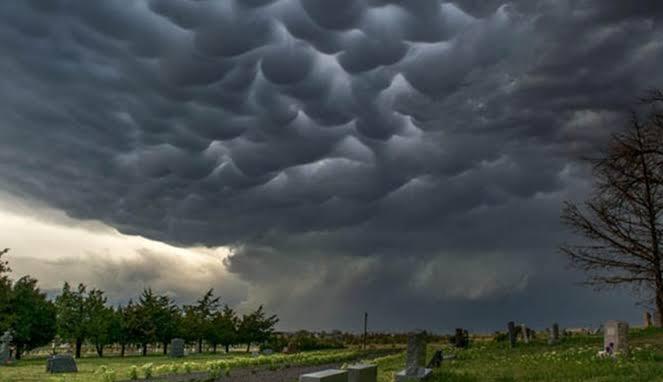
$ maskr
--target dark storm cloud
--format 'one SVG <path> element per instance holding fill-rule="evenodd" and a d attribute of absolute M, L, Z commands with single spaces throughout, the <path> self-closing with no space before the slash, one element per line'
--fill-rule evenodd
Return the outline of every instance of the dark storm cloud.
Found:
<path fill-rule="evenodd" d="M 5 191 L 43 200 L 77 218 L 99 219 L 125 232 L 183 245 L 229 245 L 237 248 L 227 267 L 255 285 L 254 299 L 293 309 L 325 297 L 340 315 L 346 303 L 366 304 L 387 314 L 390 306 L 416 307 L 440 296 L 428 315 L 456 307 L 475 313 L 468 301 L 495 308 L 505 296 L 520 295 L 535 302 L 551 286 L 572 295 L 554 249 L 566 236 L 558 223 L 560 201 L 587 193 L 586 172 L 572 160 L 601 141 L 623 118 L 621 113 L 643 89 L 661 84 L 663 7 L 656 1 L 492 1 L 387 0 L 61 1 L 0 2 L 0 95 L 0 178 Z M 342 319 L 320 307 L 317 323 L 330 326 Z M 407 318 L 394 313 L 389 325 L 406 326 Z M 306 320 L 288 315 L 288 325 L 308 325 Z M 489 317 L 472 322 L 485 328 L 494 325 Z"/>

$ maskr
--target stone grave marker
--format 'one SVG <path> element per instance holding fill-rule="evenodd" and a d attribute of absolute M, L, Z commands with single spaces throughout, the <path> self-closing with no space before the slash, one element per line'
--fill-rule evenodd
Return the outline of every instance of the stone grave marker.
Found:
<path fill-rule="evenodd" d="M 655 311 L 653 317 L 653 326 L 659 328 L 663 328 L 663 323 L 661 315 L 661 313 L 657 311 Z"/>
<path fill-rule="evenodd" d="M 78 371 L 76 363 L 74 359 L 71 355 L 53 355 L 48 357 L 47 362 L 46 371 L 50 373 L 73 373 Z"/>
<path fill-rule="evenodd" d="M 455 330 L 454 345 L 457 348 L 467 348 L 469 345 L 469 336 L 468 331 L 461 328 L 458 328 Z"/>
<path fill-rule="evenodd" d="M 427 366 L 428 369 L 438 368 L 441 366 L 444 359 L 443 351 L 441 349 L 437 350 L 436 350 L 433 356 Z"/>
<path fill-rule="evenodd" d="M 331 369 L 318 372 L 307 374 L 301 375 L 299 378 L 299 382 L 348 382 L 348 370 L 341 370 Z"/>
<path fill-rule="evenodd" d="M 559 326 L 557 323 L 553 323 L 552 327 L 550 331 L 550 334 L 548 342 L 550 344 L 555 344 L 559 342 L 560 334 L 559 330 Z"/>
<path fill-rule="evenodd" d="M 185 347 L 185 342 L 183 339 L 179 338 L 175 338 L 171 340 L 169 356 L 172 357 L 179 358 L 184 357 Z"/>
<path fill-rule="evenodd" d="M 348 382 L 377 382 L 377 365 L 361 364 L 355 364 L 347 367 L 348 375 Z"/>
<path fill-rule="evenodd" d="M 521 324 L 521 333 L 523 338 L 523 342 L 527 344 L 528 343 L 529 343 L 530 338 L 530 334 L 529 330 L 525 324 Z"/>
<path fill-rule="evenodd" d="M 11 342 L 13 338 L 10 331 L 6 331 L 0 338 L 0 365 L 4 365 L 8 364 L 11 360 L 11 355 L 10 348 Z"/>
<path fill-rule="evenodd" d="M 428 378 L 432 372 L 432 370 L 425 367 L 426 357 L 426 348 L 427 344 L 425 332 L 418 332 L 412 333 L 408 336 L 408 342 L 406 362 L 406 368 L 398 373 L 396 375 L 396 382 L 420 381 Z"/>
<path fill-rule="evenodd" d="M 628 343 L 628 333 L 629 327 L 628 323 L 621 321 L 609 321 L 604 324 L 604 349 L 607 354 L 612 355 L 617 353 L 628 354 L 629 350 Z"/>
<path fill-rule="evenodd" d="M 517 336 L 515 324 L 513 321 L 509 321 L 507 325 L 508 332 L 508 336 L 510 347 L 512 348 L 516 346 Z"/>
<path fill-rule="evenodd" d="M 264 355 L 271 355 L 273 354 L 273 350 L 271 349 L 263 349 L 261 353 Z"/>

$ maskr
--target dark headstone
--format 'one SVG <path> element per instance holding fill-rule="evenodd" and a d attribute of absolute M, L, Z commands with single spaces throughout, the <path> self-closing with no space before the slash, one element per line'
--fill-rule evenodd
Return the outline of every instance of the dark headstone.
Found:
<path fill-rule="evenodd" d="M 510 347 L 512 348 L 516 346 L 517 335 L 516 330 L 515 324 L 513 321 L 509 321 L 511 322 L 508 322 L 508 336 Z"/>
<path fill-rule="evenodd" d="M 71 355 L 53 355 L 47 358 L 47 362 L 46 371 L 52 373 L 69 373 L 78 372 L 76 363 L 74 359 Z"/>
<path fill-rule="evenodd" d="M 183 339 L 179 338 L 175 338 L 171 340 L 169 353 L 170 357 L 179 358 L 184 357 L 185 349 L 185 342 Z"/>
<path fill-rule="evenodd" d="M 427 366 L 427 368 L 431 369 L 435 368 L 439 368 L 442 364 L 444 358 L 443 351 L 441 350 L 437 350 L 434 354 L 429 363 Z"/>
<path fill-rule="evenodd" d="M 457 348 L 467 348 L 469 345 L 469 335 L 467 330 L 463 330 L 462 328 L 457 328 L 455 332 L 454 341 L 454 346 Z"/>

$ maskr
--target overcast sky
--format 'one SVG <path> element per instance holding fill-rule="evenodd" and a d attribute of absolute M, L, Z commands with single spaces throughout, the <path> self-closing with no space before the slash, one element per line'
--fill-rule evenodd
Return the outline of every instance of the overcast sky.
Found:
<path fill-rule="evenodd" d="M 663 85 L 663 2 L 656 0 L 456 0 L 103 0 L 3 0 L 0 9 L 0 246 L 12 248 L 9 259 L 17 277 L 31 273 L 51 294 L 66 280 L 104 288 L 114 302 L 124 302 L 148 285 L 186 304 L 212 286 L 226 303 L 245 309 L 262 304 L 281 317 L 280 329 L 360 329 L 364 311 L 369 311 L 371 328 L 447 330 L 461 326 L 484 331 L 501 329 L 509 319 L 543 328 L 556 321 L 566 326 L 595 326 L 605 319 L 640 320 L 642 310 L 625 290 L 599 293 L 575 285 L 581 278 L 556 251 L 562 242 L 577 240 L 558 222 L 562 200 L 583 200 L 592 186 L 587 170 L 578 160 L 623 124 L 624 113 L 644 90 Z"/>

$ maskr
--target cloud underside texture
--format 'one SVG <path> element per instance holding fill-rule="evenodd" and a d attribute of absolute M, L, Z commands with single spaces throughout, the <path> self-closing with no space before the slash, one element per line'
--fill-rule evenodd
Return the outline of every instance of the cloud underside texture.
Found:
<path fill-rule="evenodd" d="M 369 308 L 384 314 L 384 326 L 407 326 L 414 311 L 436 323 L 442 311 L 462 312 L 451 315 L 485 328 L 510 315 L 503 311 L 494 318 L 484 312 L 503 309 L 536 319 L 547 309 L 541 300 L 555 288 L 570 307 L 559 315 L 591 317 L 611 302 L 596 300 L 592 310 L 589 298 L 571 287 L 555 247 L 569 238 L 558 222 L 561 200 L 585 197 L 589 186 L 586 170 L 574 160 L 594 147 L 623 122 L 623 112 L 643 90 L 661 84 L 663 5 L 657 1 L 472 1 L 398 0 L 50 1 L 1 1 L 0 6 L 0 180 L 4 189 L 18 196 L 44 201 L 76 218 L 100 220 L 122 231 L 178 245 L 234 246 L 236 254 L 225 262 L 228 269 L 252 285 L 254 296 L 280 312 L 289 325 L 342 325 Z M 316 306 L 308 316 L 294 313 L 305 306 Z"/>

